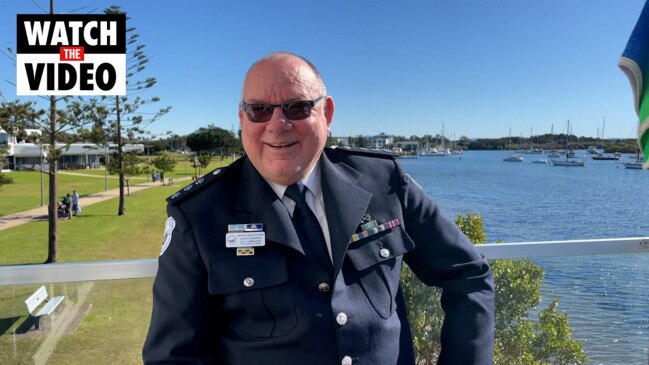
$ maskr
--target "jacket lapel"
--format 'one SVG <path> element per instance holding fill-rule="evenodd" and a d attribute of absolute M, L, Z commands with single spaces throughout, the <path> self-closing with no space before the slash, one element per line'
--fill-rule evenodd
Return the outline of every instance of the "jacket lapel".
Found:
<path fill-rule="evenodd" d="M 260 175 L 247 158 L 243 164 L 241 173 L 240 184 L 236 210 L 250 215 L 249 223 L 263 223 L 267 240 L 290 247 L 303 254 L 305 254 L 301 246 L 290 217 L 285 206 L 265 180 Z"/>
<path fill-rule="evenodd" d="M 358 182 L 362 179 L 362 175 L 357 171 L 342 163 L 335 164 L 329 160 L 325 152 L 321 155 L 322 183 L 322 188 L 333 256 L 334 272 L 337 273 L 341 266 L 350 240 L 368 207 L 372 194 L 358 186 Z"/>

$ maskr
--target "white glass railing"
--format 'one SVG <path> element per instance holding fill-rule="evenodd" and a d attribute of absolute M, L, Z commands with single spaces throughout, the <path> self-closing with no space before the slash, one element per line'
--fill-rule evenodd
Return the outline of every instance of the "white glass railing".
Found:
<path fill-rule="evenodd" d="M 152 299 L 151 287 L 157 270 L 158 259 L 31 265 L 0 266 L 0 364 L 9 363 L 61 364 L 74 363 L 141 363 L 141 350 L 150 319 Z M 544 278 L 541 289 L 542 303 L 529 313 L 532 319 L 556 297 L 559 302 L 559 309 L 567 314 L 574 336 L 581 344 L 591 364 L 647 364 L 649 359 L 649 312 L 646 307 L 649 300 L 649 237 L 633 238 L 484 244 L 476 247 L 489 259 L 531 259 L 544 269 Z M 40 331 L 30 326 L 25 300 L 42 285 L 46 285 L 49 295 L 66 297 L 62 308 L 50 323 L 45 323 Z"/>
<path fill-rule="evenodd" d="M 131 260 L 96 262 L 30 265 L 0 266 L 0 286 L 11 285 L 87 281 L 125 279 L 154 277 L 157 270 L 157 259 L 144 259 L 140 260 Z M 477 245 L 478 250 L 489 259 L 534 258 L 560 256 L 575 256 L 632 253 L 649 253 L 649 237 L 556 241 L 526 242 L 516 243 L 497 243 Z"/>

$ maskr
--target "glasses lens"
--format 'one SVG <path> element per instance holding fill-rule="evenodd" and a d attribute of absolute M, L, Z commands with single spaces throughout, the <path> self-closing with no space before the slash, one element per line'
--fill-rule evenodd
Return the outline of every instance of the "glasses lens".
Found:
<path fill-rule="evenodd" d="M 274 108 L 272 106 L 263 104 L 247 104 L 244 110 L 248 116 L 248 119 L 253 122 L 265 122 L 269 120 L 272 116 Z"/>
<path fill-rule="evenodd" d="M 288 119 L 295 120 L 299 120 L 307 118 L 311 115 L 312 103 L 308 101 L 298 101 L 289 103 L 283 106 L 283 111 L 285 115 Z"/>

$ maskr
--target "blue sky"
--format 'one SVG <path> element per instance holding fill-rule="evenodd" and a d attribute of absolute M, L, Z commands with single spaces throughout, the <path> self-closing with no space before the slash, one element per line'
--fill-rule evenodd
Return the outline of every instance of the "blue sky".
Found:
<path fill-rule="evenodd" d="M 553 124 L 555 133 L 561 132 L 569 118 L 574 134 L 594 137 L 606 117 L 605 137 L 634 138 L 636 121 L 630 85 L 617 63 L 644 4 L 644 0 L 562 0 L 528 1 L 515 0 L 373 1 L 216 1 L 56 0 L 54 9 L 58 14 L 90 5 L 85 11 L 97 12 L 116 3 L 131 17 L 127 25 L 136 27 L 151 59 L 148 72 L 159 80 L 148 95 L 161 97 L 160 107 L 170 105 L 174 110 L 149 128 L 154 135 L 169 131 L 184 135 L 210 123 L 227 129 L 238 128 L 237 108 L 243 76 L 253 61 L 273 51 L 287 50 L 307 57 L 318 67 L 337 105 L 332 129 L 334 135 L 368 135 L 382 132 L 407 136 L 439 133 L 444 123 L 447 137 L 464 135 L 474 138 L 507 136 L 510 126 L 514 135 L 549 133 Z M 0 0 L 0 46 L 15 48 L 16 14 L 43 13 L 31 0 Z M 0 90 L 9 101 L 15 98 L 15 87 L 5 81 L 15 82 L 15 68 L 9 59 L 0 54 Z M 46 9 L 50 1 L 33 0 Z"/>

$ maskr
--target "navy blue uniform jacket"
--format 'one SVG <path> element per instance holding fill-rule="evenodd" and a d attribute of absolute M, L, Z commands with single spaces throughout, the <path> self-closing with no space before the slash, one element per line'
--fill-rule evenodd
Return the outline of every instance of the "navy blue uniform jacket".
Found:
<path fill-rule="evenodd" d="M 143 353 L 145 363 L 273 364 L 326 365 L 346 363 L 361 364 L 414 364 L 413 345 L 399 282 L 402 263 L 406 262 L 421 281 L 428 285 L 441 287 L 445 319 L 441 335 L 442 351 L 439 364 L 487 364 L 492 362 L 494 297 L 493 278 L 487 262 L 454 223 L 443 217 L 436 205 L 391 157 L 369 156 L 365 153 L 326 148 L 320 160 L 323 195 L 330 234 L 335 277 L 331 277 L 305 256 L 287 209 L 246 157 L 197 181 L 169 199 L 168 214 L 175 222 L 168 248 L 159 258 L 159 267 L 153 289 L 153 314 Z M 225 239 L 229 224 L 263 223 L 266 239 L 265 246 L 256 248 L 253 256 L 237 256 L 235 248 L 226 248 Z M 351 243 L 350 239 L 367 213 L 380 225 L 398 218 L 399 226 Z"/>

